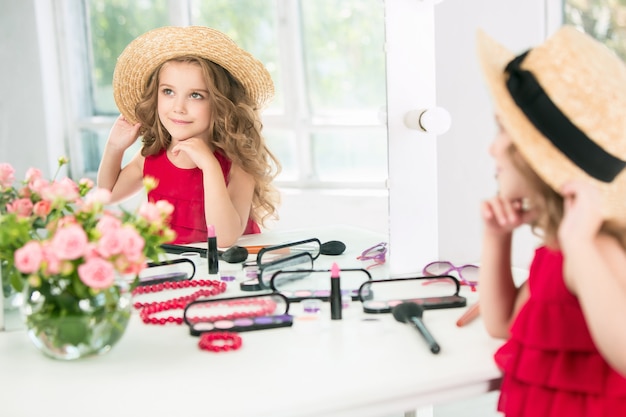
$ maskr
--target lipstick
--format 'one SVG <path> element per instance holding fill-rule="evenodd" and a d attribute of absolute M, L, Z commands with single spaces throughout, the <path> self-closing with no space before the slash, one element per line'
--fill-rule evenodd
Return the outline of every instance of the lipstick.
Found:
<path fill-rule="evenodd" d="M 463 315 L 457 320 L 456 324 L 458 327 L 462 327 L 468 324 L 474 320 L 479 316 L 479 305 L 477 301 L 476 303 L 469 307 Z"/>
<path fill-rule="evenodd" d="M 208 271 L 209 275 L 217 275 L 219 272 L 219 259 L 215 229 L 214 225 L 208 225 L 207 228 L 208 235 L 207 242 L 207 249 Z"/>
<path fill-rule="evenodd" d="M 330 300 L 331 318 L 333 320 L 342 320 L 342 300 L 340 282 L 340 270 L 337 263 L 333 263 L 331 269 L 331 278 L 330 276 L 331 284 Z"/>

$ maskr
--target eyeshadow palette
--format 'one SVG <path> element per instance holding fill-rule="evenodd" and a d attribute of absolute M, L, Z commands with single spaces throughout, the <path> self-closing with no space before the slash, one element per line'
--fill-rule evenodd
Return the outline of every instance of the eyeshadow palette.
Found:
<path fill-rule="evenodd" d="M 293 322 L 293 317 L 288 314 L 283 314 L 279 315 L 254 317 L 244 317 L 233 319 L 228 319 L 218 320 L 214 322 L 199 322 L 189 324 L 191 336 L 198 336 L 206 332 L 215 332 L 219 331 L 240 332 L 262 330 L 292 326 Z"/>
<path fill-rule="evenodd" d="M 450 295 L 452 296 L 430 297 L 407 299 L 397 299 L 385 301 L 375 300 L 367 300 L 363 301 L 363 312 L 373 314 L 390 313 L 393 307 L 404 302 L 413 302 L 422 306 L 424 310 L 449 308 L 464 307 L 467 305 L 467 301 L 465 297 L 457 295 Z"/>
<path fill-rule="evenodd" d="M 207 332 L 242 332 L 287 327 L 292 326 L 293 322 L 292 316 L 288 314 L 289 306 L 289 301 L 284 295 L 276 293 L 224 298 L 201 299 L 189 303 L 185 308 L 183 315 L 184 322 L 189 326 L 190 335 L 197 336 Z"/>
<path fill-rule="evenodd" d="M 455 277 L 448 275 L 424 276 L 400 278 L 392 278 L 368 281 L 362 284 L 358 292 L 358 299 L 362 302 L 363 312 L 373 314 L 390 313 L 395 306 L 408 301 L 419 304 L 424 309 L 438 309 L 464 307 L 468 304 L 466 298 L 460 295 L 460 283 Z"/>

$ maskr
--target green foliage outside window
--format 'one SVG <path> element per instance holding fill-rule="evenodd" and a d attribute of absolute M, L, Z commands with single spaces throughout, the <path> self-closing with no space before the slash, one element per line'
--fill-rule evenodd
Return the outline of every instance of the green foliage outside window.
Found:
<path fill-rule="evenodd" d="M 626 60 L 626 0 L 566 0 L 564 4 L 564 22 L 570 24 L 574 25 L 595 38 L 604 43 L 616 53 L 622 60 Z"/>

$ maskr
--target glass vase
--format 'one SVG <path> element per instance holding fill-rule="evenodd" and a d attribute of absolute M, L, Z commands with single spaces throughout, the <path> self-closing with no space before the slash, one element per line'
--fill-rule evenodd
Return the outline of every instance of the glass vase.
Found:
<path fill-rule="evenodd" d="M 39 283 L 38 287 L 33 287 L 29 284 L 25 285 L 22 311 L 29 338 L 40 351 L 51 358 L 62 360 L 73 360 L 106 353 L 121 339 L 127 327 L 131 313 L 131 295 L 128 283 L 120 279 L 112 286 L 103 290 L 75 291 L 76 282 L 53 278 Z M 83 296 L 78 296 L 76 292 L 82 292 Z"/>
<path fill-rule="evenodd" d="M 2 284 L 2 293 L 4 300 L 4 308 L 10 310 L 14 309 L 18 309 L 21 303 L 22 294 L 16 290 L 12 284 L 11 285 L 9 266 L 7 262 L 3 260 L 0 260 L 0 273 Z"/>

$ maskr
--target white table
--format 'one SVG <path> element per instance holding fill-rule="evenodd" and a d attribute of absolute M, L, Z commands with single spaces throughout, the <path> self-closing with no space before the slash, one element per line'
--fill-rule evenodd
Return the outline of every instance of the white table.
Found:
<path fill-rule="evenodd" d="M 123 339 L 105 355 L 72 362 L 50 360 L 34 348 L 23 331 L 0 333 L 0 415 L 10 417 L 47 415 L 80 416 L 134 416 L 305 417 L 309 416 L 378 417 L 478 394 L 497 388 L 501 376 L 492 359 L 493 353 L 502 342 L 489 337 L 479 319 L 464 328 L 455 327 L 455 322 L 465 309 L 430 310 L 425 312 L 424 321 L 441 346 L 441 354 L 433 355 L 417 332 L 409 326 L 396 322 L 390 314 L 372 315 L 363 313 L 360 303 L 353 302 L 340 321 L 331 321 L 327 303 L 323 304 L 322 319 L 313 322 L 296 320 L 294 327 L 242 333 L 243 345 L 241 350 L 216 354 L 197 349 L 198 338 L 190 336 L 186 326 L 145 326 L 134 313 Z M 321 256 L 315 266 L 325 267 L 335 260 L 342 267 L 361 266 L 354 256 L 366 248 L 380 242 L 382 236 L 356 229 L 333 227 L 313 233 L 295 230 L 292 235 L 278 232 L 243 239 L 241 243 L 276 243 L 296 237 L 318 237 L 322 242 L 333 239 L 342 240 L 349 249 L 340 257 Z M 476 293 L 464 292 L 470 305 L 476 298 Z M 290 313 L 299 314 L 299 304 L 292 304 Z M 221 263 L 222 272 L 238 267 Z M 384 275 L 385 267 L 371 269 L 379 275 Z M 235 285 L 224 295 L 236 295 Z M 363 321 L 364 317 L 379 319 L 374 321 Z"/>

